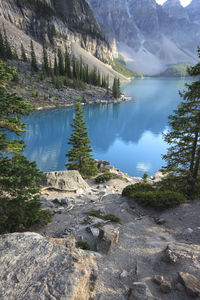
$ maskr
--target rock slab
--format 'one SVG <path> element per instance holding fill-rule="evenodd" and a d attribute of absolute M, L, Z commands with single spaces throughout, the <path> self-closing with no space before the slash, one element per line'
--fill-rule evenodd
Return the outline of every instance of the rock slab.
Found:
<path fill-rule="evenodd" d="M 199 297 L 200 295 L 200 280 L 198 279 L 193 275 L 188 273 L 180 272 L 179 273 L 179 278 L 181 282 L 185 287 L 188 294 L 194 297 Z"/>
<path fill-rule="evenodd" d="M 119 231 L 111 225 L 104 225 L 100 230 L 97 243 L 97 251 L 104 253 L 107 253 L 111 251 L 114 246 L 118 243 L 119 235 Z"/>
<path fill-rule="evenodd" d="M 0 299 L 9 300 L 13 299 L 24 300 L 37 299 L 43 300 L 50 299 L 69 300 L 89 300 L 93 295 L 94 286 L 97 275 L 97 270 L 92 255 L 84 252 L 75 248 L 66 247 L 66 243 L 65 239 L 54 239 L 48 240 L 40 235 L 35 233 L 27 232 L 29 233 L 20 233 L 8 234 L 0 236 Z M 68 240 L 68 245 L 70 244 Z"/>
<path fill-rule="evenodd" d="M 82 190 L 84 191 L 88 189 L 89 189 L 89 187 L 87 183 L 84 180 L 78 171 L 73 170 L 71 171 L 65 171 L 49 172 L 45 173 L 46 180 L 44 183 L 45 186 L 50 187 L 51 187 L 62 190 L 66 190 L 70 191 L 71 190 L 78 191 Z"/>

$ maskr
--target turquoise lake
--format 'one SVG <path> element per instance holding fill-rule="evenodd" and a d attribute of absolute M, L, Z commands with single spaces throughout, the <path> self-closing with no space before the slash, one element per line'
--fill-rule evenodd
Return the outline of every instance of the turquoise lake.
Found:
<path fill-rule="evenodd" d="M 146 172 L 151 175 L 165 164 L 161 156 L 166 152 L 167 146 L 162 138 L 162 133 L 168 129 L 168 116 L 177 106 L 181 99 L 179 95 L 178 91 L 184 89 L 185 79 L 163 78 L 146 78 L 144 79 L 136 79 L 129 83 L 123 86 L 122 90 L 127 96 L 131 96 L 133 100 L 125 103 L 104 105 L 90 105 L 84 107 L 85 117 L 89 130 L 89 135 L 94 152 L 93 153 L 94 159 L 110 161 L 111 164 L 132 176 L 141 176 Z M 72 119 L 74 115 L 74 108 L 61 108 L 57 109 L 38 111 L 23 119 L 27 125 L 28 131 L 22 136 L 27 146 L 24 153 L 31 161 L 36 161 L 39 168 L 43 171 L 65 170 L 66 159 L 65 155 L 69 146 L 67 144 L 67 138 L 70 136 Z"/>

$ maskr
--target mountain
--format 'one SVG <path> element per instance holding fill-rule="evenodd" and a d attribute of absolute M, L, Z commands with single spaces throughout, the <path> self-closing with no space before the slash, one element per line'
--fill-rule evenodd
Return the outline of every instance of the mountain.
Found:
<path fill-rule="evenodd" d="M 85 0 L 0 0 L 0 16 L 35 40 L 41 43 L 46 43 L 54 47 L 59 46 L 63 48 L 67 47 L 71 50 L 71 44 L 75 42 L 88 52 L 104 62 L 108 62 L 112 61 L 112 51 L 108 43 L 103 36 L 100 27 L 95 18 L 88 4 Z"/>
<path fill-rule="evenodd" d="M 192 1 L 186 8 L 186 10 L 188 14 L 189 18 L 191 22 L 196 22 L 194 23 L 200 24 L 200 1 L 198 0 L 192 0 Z"/>
<path fill-rule="evenodd" d="M 151 74 L 155 74 L 164 70 L 166 65 L 180 63 L 195 63 L 196 59 L 196 48 L 200 39 L 200 26 L 190 21 L 186 11 L 177 0 L 169 0 L 163 7 L 157 4 L 155 0 L 92 0 L 88 1 L 106 37 L 110 40 L 116 40 L 118 49 L 123 55 L 128 66 L 138 71 Z M 172 12 L 173 8 L 176 13 Z"/>
<path fill-rule="evenodd" d="M 173 17 L 179 19 L 185 19 L 189 21 L 189 17 L 187 12 L 185 8 L 181 5 L 180 0 L 167 0 L 162 6 L 164 10 L 168 15 L 168 16 Z"/>

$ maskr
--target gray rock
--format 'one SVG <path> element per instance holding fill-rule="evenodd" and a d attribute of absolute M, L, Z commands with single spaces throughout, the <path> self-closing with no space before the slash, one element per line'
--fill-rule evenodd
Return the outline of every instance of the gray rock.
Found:
<path fill-rule="evenodd" d="M 134 282 L 132 286 L 131 291 L 129 298 L 129 300 L 156 300 L 156 299 L 151 293 L 148 287 L 145 283 L 141 282 Z"/>
<path fill-rule="evenodd" d="M 177 253 L 174 252 L 172 248 L 168 245 L 164 251 L 164 254 L 163 259 L 165 262 L 172 263 L 176 263 L 178 259 L 178 257 Z"/>
<path fill-rule="evenodd" d="M 93 260 L 93 255 L 72 247 L 75 242 L 64 239 L 52 239 L 48 240 L 40 235 L 35 233 L 28 232 L 26 233 L 18 233 L 3 235 L 0 236 L 0 299 L 9 300 L 13 299 L 22 300 L 39 299 L 43 300 L 48 299 L 72 300 L 75 299 L 86 300 L 92 297 L 96 278 L 96 266 Z M 68 247 L 66 248 L 66 241 Z"/>
<path fill-rule="evenodd" d="M 193 232 L 194 231 L 190 228 L 188 228 L 184 230 L 181 235 L 185 238 L 189 237 Z"/>
<path fill-rule="evenodd" d="M 199 297 L 200 295 L 200 280 L 193 275 L 188 273 L 180 272 L 178 274 L 181 282 L 185 287 L 187 292 L 190 296 L 197 297 Z"/>
<path fill-rule="evenodd" d="M 156 284 L 161 285 L 161 284 L 164 280 L 164 277 L 160 275 L 155 275 L 153 279 L 153 280 Z"/>
<path fill-rule="evenodd" d="M 100 230 L 97 243 L 97 251 L 105 253 L 107 253 L 112 250 L 112 249 L 118 241 L 119 237 L 119 233 L 118 229 L 115 228 L 111 225 L 105 225 Z"/>
<path fill-rule="evenodd" d="M 166 294 L 170 293 L 172 288 L 171 287 L 171 283 L 169 281 L 165 280 L 161 283 L 160 288 L 160 290 L 161 292 Z"/>
<path fill-rule="evenodd" d="M 122 280 L 128 277 L 129 273 L 125 270 L 123 270 L 123 271 L 120 275 L 120 279 L 122 279 Z"/>
<path fill-rule="evenodd" d="M 85 182 L 81 176 L 78 171 L 60 171 L 56 172 L 51 172 L 45 173 L 46 178 L 46 182 L 44 184 L 49 187 L 52 187 L 63 190 L 70 190 L 78 191 L 82 190 L 83 192 L 89 188 L 88 184 Z"/>

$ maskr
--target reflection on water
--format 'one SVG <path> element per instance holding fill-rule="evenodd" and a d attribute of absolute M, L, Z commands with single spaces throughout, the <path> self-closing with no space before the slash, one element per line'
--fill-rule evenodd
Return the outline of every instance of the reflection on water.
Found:
<path fill-rule="evenodd" d="M 125 93 L 133 98 L 133 101 L 128 102 L 121 104 L 99 105 L 92 105 L 84 107 L 85 113 L 85 117 L 89 130 L 89 134 L 94 151 L 94 158 L 99 159 L 108 160 L 114 165 L 124 171 L 133 176 L 141 176 L 145 172 L 151 175 L 164 164 L 160 155 L 166 152 L 166 145 L 162 139 L 162 132 L 167 129 L 168 116 L 180 101 L 178 90 L 183 90 L 184 86 L 184 80 L 174 79 L 157 79 L 148 78 L 143 80 L 135 80 L 131 83 L 123 87 Z M 57 170 L 64 170 L 66 161 L 65 155 L 68 149 L 67 140 L 71 132 L 71 124 L 74 113 L 72 108 L 59 109 L 40 111 L 34 113 L 23 120 L 28 124 L 28 132 L 24 134 L 24 139 L 27 146 L 24 152 L 27 157 L 31 160 L 35 160 L 39 168 L 44 171 Z"/>

